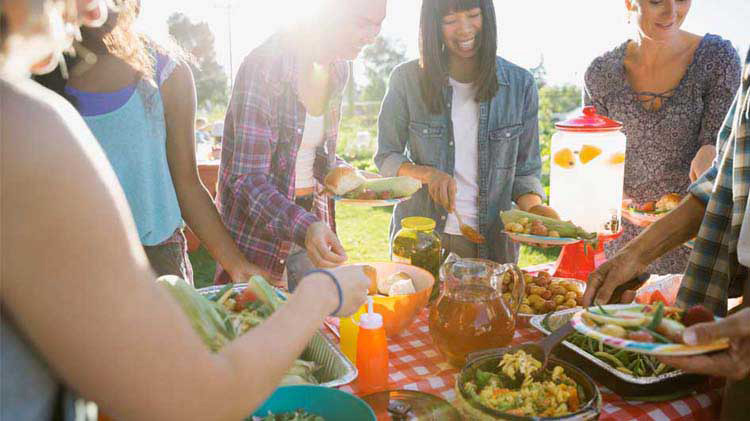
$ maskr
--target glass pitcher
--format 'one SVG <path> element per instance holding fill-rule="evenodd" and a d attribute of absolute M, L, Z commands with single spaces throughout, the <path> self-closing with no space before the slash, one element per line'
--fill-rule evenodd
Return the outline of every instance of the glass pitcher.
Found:
<path fill-rule="evenodd" d="M 467 354 L 484 349 L 504 347 L 509 345 L 514 335 L 518 310 L 522 301 L 525 288 L 522 271 L 514 264 L 502 264 L 482 259 L 462 259 L 451 253 L 439 270 L 443 285 L 441 295 L 431 308 L 429 320 L 430 331 L 433 341 L 442 354 L 456 367 L 464 365 Z M 503 292 L 510 292 L 513 300 L 506 302 L 502 297 Z M 503 283 L 503 277 L 510 277 L 513 282 Z"/>

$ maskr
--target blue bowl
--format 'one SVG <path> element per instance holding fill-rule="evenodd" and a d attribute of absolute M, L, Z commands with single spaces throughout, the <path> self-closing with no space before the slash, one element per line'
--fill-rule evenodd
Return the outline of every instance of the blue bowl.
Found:
<path fill-rule="evenodd" d="M 364 401 L 351 394 L 335 389 L 311 385 L 280 386 L 271 396 L 253 415 L 258 417 L 267 416 L 269 412 L 276 414 L 291 412 L 300 409 L 322 417 L 327 421 L 377 421 L 374 412 Z"/>

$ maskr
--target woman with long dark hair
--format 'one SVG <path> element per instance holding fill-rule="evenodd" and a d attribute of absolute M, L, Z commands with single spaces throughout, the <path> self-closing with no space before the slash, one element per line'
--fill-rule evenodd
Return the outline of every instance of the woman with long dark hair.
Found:
<path fill-rule="evenodd" d="M 445 250 L 467 257 L 489 258 L 499 262 L 516 262 L 518 249 L 503 232 L 499 212 L 516 205 L 523 210 L 554 217 L 556 213 L 542 203 L 545 196 L 540 180 L 541 164 L 538 134 L 538 97 L 534 79 L 528 71 L 497 56 L 497 30 L 494 6 L 491 0 L 425 0 L 422 5 L 420 28 L 420 59 L 401 64 L 393 71 L 379 117 L 378 151 L 374 160 L 384 176 L 408 175 L 421 180 L 426 186 L 409 200 L 396 206 L 391 225 L 391 236 L 399 230 L 401 219 L 410 216 L 428 216 L 436 220 Z M 487 239 L 487 243 L 476 245 L 461 236 L 455 211 L 465 223 L 476 229 Z"/>
<path fill-rule="evenodd" d="M 116 173 L 126 195 L 137 226 L 140 238 L 152 266 L 158 275 L 174 274 L 192 283 L 192 270 L 183 233 L 183 217 L 213 256 L 236 282 L 246 281 L 253 274 L 262 272 L 247 261 L 224 226 L 218 212 L 198 175 L 195 154 L 195 131 L 196 93 L 190 66 L 178 54 L 165 48 L 135 30 L 134 26 L 140 7 L 139 0 L 121 0 L 117 11 L 112 11 L 104 25 L 98 28 L 83 28 L 77 59 L 68 61 L 69 77 L 64 79 L 61 69 L 38 79 L 44 85 L 66 97 L 82 115 L 104 150 Z"/>

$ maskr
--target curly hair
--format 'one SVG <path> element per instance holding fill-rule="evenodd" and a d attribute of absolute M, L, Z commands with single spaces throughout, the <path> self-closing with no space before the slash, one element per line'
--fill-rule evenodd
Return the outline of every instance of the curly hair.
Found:
<path fill-rule="evenodd" d="M 162 48 L 152 41 L 146 36 L 138 33 L 134 28 L 135 22 L 140 12 L 140 0 L 120 0 L 116 13 L 111 13 L 112 18 L 105 24 L 105 29 L 111 29 L 100 39 L 110 54 L 122 60 L 133 68 L 143 80 L 152 80 L 154 76 L 154 63 L 153 56 L 150 51 L 156 51 L 163 53 Z"/>

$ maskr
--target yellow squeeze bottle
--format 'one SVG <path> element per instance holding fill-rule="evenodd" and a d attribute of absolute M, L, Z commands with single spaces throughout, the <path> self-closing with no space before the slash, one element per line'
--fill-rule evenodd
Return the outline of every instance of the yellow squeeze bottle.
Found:
<path fill-rule="evenodd" d="M 340 347 L 342 351 L 352 363 L 356 365 L 357 341 L 359 328 L 358 324 L 360 315 L 364 312 L 364 305 L 354 314 L 348 317 L 344 317 L 340 318 L 339 328 L 340 336 Z"/>

